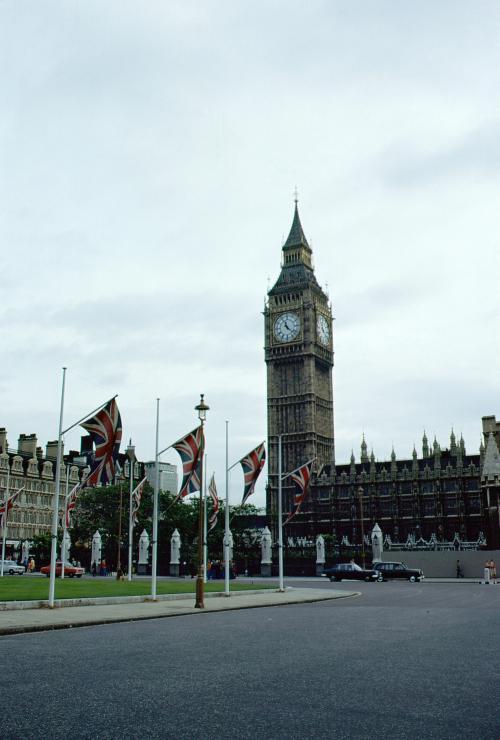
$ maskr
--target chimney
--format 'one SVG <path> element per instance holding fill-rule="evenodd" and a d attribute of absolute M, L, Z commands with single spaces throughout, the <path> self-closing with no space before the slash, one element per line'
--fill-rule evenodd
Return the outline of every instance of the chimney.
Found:
<path fill-rule="evenodd" d="M 3 428 L 0 428 L 0 446 L 1 450 L 3 453 L 7 452 L 8 446 L 7 435 L 6 428 L 1 427 Z"/>
<path fill-rule="evenodd" d="M 81 443 L 80 454 L 82 455 L 94 452 L 93 451 L 93 440 L 91 435 L 86 435 L 81 437 Z"/>
<path fill-rule="evenodd" d="M 18 442 L 18 453 L 22 455 L 26 455 L 32 458 L 36 458 L 36 454 L 37 440 L 36 434 L 32 434 L 28 435 L 24 434 L 20 434 Z"/>
<path fill-rule="evenodd" d="M 54 441 L 48 441 L 46 445 L 46 458 L 52 460 L 57 460 L 57 455 L 58 441 L 56 440 Z M 64 451 L 64 446 L 62 443 L 62 451 Z"/>

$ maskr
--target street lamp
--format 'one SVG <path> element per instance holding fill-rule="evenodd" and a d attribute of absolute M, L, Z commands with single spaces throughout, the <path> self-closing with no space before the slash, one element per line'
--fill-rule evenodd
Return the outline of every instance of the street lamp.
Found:
<path fill-rule="evenodd" d="M 132 561 L 133 539 L 132 503 L 132 499 L 134 478 L 134 464 L 136 459 L 135 452 L 135 447 L 130 439 L 129 444 L 126 450 L 127 457 L 129 458 L 129 479 L 130 483 L 129 490 L 129 528 L 128 551 L 128 564 L 127 577 L 128 581 L 132 581 Z"/>
<path fill-rule="evenodd" d="M 358 488 L 358 492 L 360 504 L 361 531 L 362 547 L 362 559 L 363 569 L 365 569 L 365 556 L 364 533 L 364 526 L 363 503 L 363 489 L 361 486 Z"/>
<path fill-rule="evenodd" d="M 203 465 L 204 443 L 203 427 L 209 407 L 204 401 L 204 393 L 200 397 L 200 403 L 195 407 L 202 427 L 201 442 L 201 449 L 199 455 L 198 467 L 199 473 L 199 522 L 198 545 L 198 572 L 196 586 L 196 597 L 195 608 L 204 608 L 204 585 L 203 562 L 203 556 L 204 514 L 203 487 Z M 228 563 L 226 562 L 224 567 L 228 568 Z"/>

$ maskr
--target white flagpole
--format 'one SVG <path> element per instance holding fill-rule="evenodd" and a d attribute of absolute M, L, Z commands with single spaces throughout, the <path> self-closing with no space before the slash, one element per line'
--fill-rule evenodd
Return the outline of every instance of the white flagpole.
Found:
<path fill-rule="evenodd" d="M 65 500 L 64 512 L 63 515 L 64 520 L 63 525 L 63 536 L 61 550 L 61 579 L 64 579 L 65 553 L 65 543 L 67 512 L 68 501 L 69 479 L 69 474 L 70 466 L 67 464 L 66 473 Z"/>
<path fill-rule="evenodd" d="M 66 367 L 63 367 L 63 373 L 61 397 L 59 425 L 58 442 L 56 467 L 55 488 L 53 504 L 52 530 L 51 533 L 51 554 L 50 573 L 49 596 L 49 608 L 54 608 L 54 601 L 56 570 L 57 539 L 59 508 L 59 496 L 60 474 L 62 451 L 62 429 L 63 421 L 64 399 Z"/>
<path fill-rule="evenodd" d="M 208 582 L 207 581 L 207 572 L 208 550 L 207 516 L 207 454 L 205 454 L 204 457 L 205 472 L 204 477 L 204 521 L 203 544 L 203 557 L 204 579 L 204 583 Z"/>
<path fill-rule="evenodd" d="M 225 494 L 225 519 L 224 542 L 224 552 L 225 574 L 225 595 L 230 596 L 230 579 L 229 556 L 229 481 L 228 458 L 228 429 L 229 421 L 226 420 L 226 461 L 225 468 L 226 466 L 225 487 L 226 487 Z"/>
<path fill-rule="evenodd" d="M 278 435 L 278 538 L 279 560 L 279 591 L 284 591 L 283 566 L 283 538 L 282 515 L 282 435 Z"/>
<path fill-rule="evenodd" d="M 129 533 L 128 556 L 128 561 L 127 580 L 132 581 L 132 568 L 133 546 L 133 521 L 132 517 L 133 497 L 134 469 L 135 454 L 129 454 L 129 476 L 130 480 L 129 497 Z M 133 449 L 132 444 L 130 439 L 129 449 Z"/>
<path fill-rule="evenodd" d="M 152 567 L 151 596 L 152 600 L 157 601 L 157 542 L 158 520 L 158 507 L 159 485 L 159 404 L 160 399 L 157 397 L 156 426 L 155 466 L 155 483 L 154 487 L 152 535 Z"/>
<path fill-rule="evenodd" d="M 3 522 L 2 531 L 2 555 L 1 570 L 0 577 L 4 577 L 4 570 L 5 550 L 6 542 L 7 520 L 8 502 L 10 489 L 9 485 L 10 479 L 10 468 L 9 461 L 7 461 L 7 477 L 6 488 L 4 496 L 4 500 L 5 510 L 3 517 L 2 524 Z"/>

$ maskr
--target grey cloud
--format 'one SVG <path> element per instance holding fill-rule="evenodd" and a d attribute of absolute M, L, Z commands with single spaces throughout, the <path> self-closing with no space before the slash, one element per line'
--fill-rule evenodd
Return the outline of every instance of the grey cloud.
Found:
<path fill-rule="evenodd" d="M 460 176 L 474 179 L 483 177 L 499 179 L 500 173 L 500 121 L 494 121 L 489 124 L 471 131 L 453 146 L 430 154 L 412 155 L 407 153 L 415 150 L 406 142 L 394 150 L 385 152 L 382 161 L 390 163 L 385 166 L 385 180 L 392 188 L 417 187 L 422 185 Z"/>

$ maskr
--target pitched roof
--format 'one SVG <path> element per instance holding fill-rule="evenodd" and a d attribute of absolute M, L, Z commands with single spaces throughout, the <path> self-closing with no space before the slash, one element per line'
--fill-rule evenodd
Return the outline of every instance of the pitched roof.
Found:
<path fill-rule="evenodd" d="M 282 248 L 294 247 L 303 245 L 310 249 L 300 221 L 298 210 L 297 200 L 295 206 L 294 216 L 290 232 L 286 241 Z"/>

